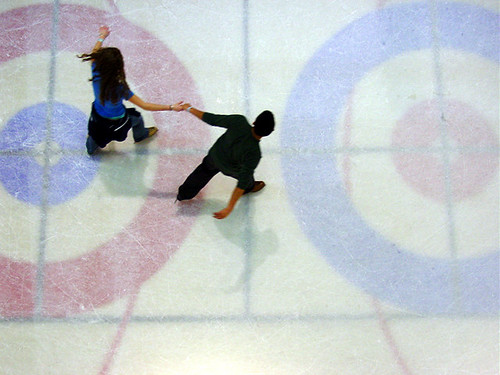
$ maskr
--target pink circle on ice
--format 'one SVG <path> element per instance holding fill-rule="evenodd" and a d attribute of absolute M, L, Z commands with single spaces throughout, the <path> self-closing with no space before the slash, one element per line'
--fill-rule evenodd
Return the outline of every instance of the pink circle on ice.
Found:
<path fill-rule="evenodd" d="M 485 119 L 470 105 L 457 101 L 434 99 L 422 102 L 410 108 L 398 122 L 393 133 L 392 144 L 395 149 L 393 156 L 394 163 L 399 173 L 408 184 L 423 195 L 439 201 L 445 201 L 449 190 L 452 200 L 459 201 L 480 192 L 497 173 L 498 167 L 498 155 L 492 151 L 498 147 L 498 137 Z"/>

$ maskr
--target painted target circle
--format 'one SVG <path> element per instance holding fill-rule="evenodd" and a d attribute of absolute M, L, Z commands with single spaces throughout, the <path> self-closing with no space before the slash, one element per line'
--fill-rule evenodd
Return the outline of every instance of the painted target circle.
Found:
<path fill-rule="evenodd" d="M 393 147 L 408 148 L 414 147 L 433 148 L 436 144 L 438 151 L 430 154 L 414 156 L 409 153 L 395 153 L 394 158 L 394 163 L 400 174 L 408 184 L 424 195 L 438 201 L 446 202 L 446 182 L 442 172 L 445 168 L 441 152 L 441 112 L 446 120 L 446 130 L 449 136 L 450 149 L 456 150 L 449 158 L 450 180 L 450 199 L 461 201 L 481 191 L 494 177 L 498 168 L 498 156 L 492 153 L 483 154 L 473 151 L 479 147 L 492 148 L 498 145 L 498 137 L 481 114 L 467 104 L 457 101 L 440 101 L 436 99 L 420 103 L 409 110 L 397 124 L 393 134 Z"/>
<path fill-rule="evenodd" d="M 89 308 L 99 307 L 138 290 L 143 283 L 159 270 L 183 242 L 196 218 L 195 212 L 179 216 L 169 194 L 161 192 L 176 191 L 177 183 L 173 177 L 192 167 L 197 157 L 188 152 L 166 157 L 159 152 L 150 194 L 145 197 L 135 216 L 125 223 L 121 231 L 106 239 L 90 251 L 67 259 L 50 261 L 43 265 L 43 275 L 40 279 L 38 266 L 30 261 L 13 259 L 6 255 L 0 255 L 0 315 L 9 317 L 33 315 L 35 308 L 37 282 L 43 279 L 41 312 L 48 316 L 63 316 L 82 312 Z M 171 102 L 176 99 L 188 98 L 194 102 L 200 102 L 193 80 L 177 58 L 165 45 L 148 32 L 120 16 L 87 6 L 62 4 L 58 8 L 58 50 L 78 54 L 83 46 L 93 46 L 95 39 L 87 30 L 97 30 L 103 24 L 111 25 L 112 33 L 111 39 L 124 55 L 128 81 L 131 85 L 140 84 L 141 94 L 150 99 Z M 85 140 L 88 115 L 64 103 L 55 101 L 52 119 L 53 128 L 60 131 L 59 124 L 70 121 L 81 128 L 70 134 L 66 132 L 60 137 L 56 134 L 51 141 L 51 148 L 64 151 L 73 150 L 72 156 L 62 157 L 49 168 L 53 178 L 54 194 L 49 193 L 49 205 L 64 206 L 82 192 L 100 172 L 102 164 L 85 155 Z M 53 5 L 40 4 L 11 10 L 0 14 L 0 23 L 10 26 L 0 37 L 6 49 L 0 58 L 0 64 L 29 54 L 52 50 Z M 204 148 L 209 131 L 201 128 L 190 118 L 174 119 L 168 116 L 168 123 L 162 114 L 156 113 L 152 116 L 161 129 L 155 142 L 160 147 L 192 148 Z M 42 103 L 20 110 L 2 130 L 1 149 L 19 153 L 19 161 L 13 153 L 5 154 L 3 159 L 14 158 L 7 163 L 21 163 L 36 172 L 39 167 L 34 159 L 24 155 L 23 150 L 32 152 L 44 135 L 42 130 L 33 131 L 29 142 L 16 141 L 16 136 L 24 133 L 19 121 L 22 116 L 31 116 L 45 110 L 46 104 Z M 27 204 L 37 205 L 40 189 L 23 190 L 25 185 L 16 187 L 23 197 L 16 197 Z M 182 132 L 168 130 L 170 121 L 182 121 Z M 86 177 L 80 183 L 71 184 L 68 177 L 74 175 Z M 75 223 L 85 232 L 84 219 L 74 214 Z M 2 186 L 12 184 L 11 179 L 2 172 Z M 42 121 L 31 121 L 31 126 L 39 125 Z M 50 222 L 50 210 L 48 223 L 58 226 L 57 221 Z M 115 207 L 118 215 L 124 207 Z M 31 22 L 34 14 L 39 22 Z M 37 180 L 35 172 L 32 183 Z M 93 218 L 99 221 L 99 214 Z M 193 205 L 194 212 L 199 208 Z"/>
<path fill-rule="evenodd" d="M 438 35 L 440 48 L 464 51 L 499 64 L 498 15 L 478 7 L 457 3 L 436 4 L 416 3 L 385 8 L 369 14 L 347 26 L 320 48 L 303 70 L 289 98 L 282 134 L 282 147 L 300 152 L 289 153 L 282 161 L 285 178 L 294 210 L 309 238 L 338 272 L 367 292 L 381 299 L 414 311 L 429 313 L 497 313 L 499 309 L 499 249 L 490 247 L 485 255 L 464 258 L 450 257 L 444 259 L 416 254 L 388 240 L 368 223 L 353 204 L 343 182 L 343 176 L 336 159 L 331 153 L 339 128 L 339 119 L 356 84 L 370 71 L 386 61 L 408 52 L 435 49 Z M 495 165 L 489 175 L 498 173 Z M 471 193 L 466 189 L 460 197 Z"/>
<path fill-rule="evenodd" d="M 46 133 L 45 123 L 47 118 L 48 106 L 45 102 L 23 109 L 10 119 L 0 133 L 0 150 L 15 153 L 4 160 L 0 174 L 0 181 L 8 193 L 20 200 L 35 205 L 40 205 L 43 187 L 43 162 L 36 159 L 42 159 L 44 150 L 40 147 L 45 143 Z M 95 160 L 76 155 L 62 154 L 55 164 L 48 166 L 48 174 L 50 181 L 47 201 L 49 205 L 61 204 L 77 195 L 86 188 L 97 172 L 98 164 Z M 66 104 L 55 102 L 52 109 L 53 113 L 52 118 L 53 135 L 49 153 L 61 153 L 66 150 L 78 149 L 86 137 L 86 129 L 80 125 L 87 123 L 87 115 L 75 108 Z M 72 129 L 71 133 L 63 130 L 68 128 Z"/>

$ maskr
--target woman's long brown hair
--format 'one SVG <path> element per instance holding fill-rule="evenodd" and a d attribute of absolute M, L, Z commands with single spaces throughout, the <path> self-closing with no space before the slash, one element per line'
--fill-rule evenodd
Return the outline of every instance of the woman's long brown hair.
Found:
<path fill-rule="evenodd" d="M 100 96 L 99 100 L 103 103 L 107 100 L 115 103 L 119 101 L 122 97 L 129 89 L 126 79 L 124 68 L 124 64 L 122 55 L 119 49 L 114 47 L 105 47 L 89 54 L 84 54 L 77 56 L 84 61 L 92 60 L 96 64 L 95 67 L 101 81 L 100 84 Z M 94 80 L 92 77 L 90 81 Z"/>

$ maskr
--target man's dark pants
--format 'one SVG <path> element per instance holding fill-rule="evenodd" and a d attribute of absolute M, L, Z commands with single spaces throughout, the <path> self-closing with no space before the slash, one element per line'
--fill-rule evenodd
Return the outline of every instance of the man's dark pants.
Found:
<path fill-rule="evenodd" d="M 177 200 L 181 201 L 184 200 L 188 200 L 194 198 L 201 190 L 215 175 L 221 171 L 215 164 L 212 158 L 208 154 L 203 160 L 201 164 L 189 175 L 183 184 L 179 187 L 178 191 Z M 250 185 L 244 192 L 249 192 L 253 188 L 254 180 Z"/>

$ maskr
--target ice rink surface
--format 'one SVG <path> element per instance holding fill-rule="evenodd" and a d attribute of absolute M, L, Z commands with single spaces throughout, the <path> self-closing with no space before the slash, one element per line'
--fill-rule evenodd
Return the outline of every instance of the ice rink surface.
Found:
<path fill-rule="evenodd" d="M 323 0 L 112 1 L 105 0 L 40 2 L 16 0 L 0 2 L 0 276 L 0 375 L 497 375 L 499 371 L 499 6 L 496 0 L 439 1 Z M 155 138 L 135 145 L 130 135 L 124 143 L 112 143 L 93 158 L 86 154 L 87 121 L 93 98 L 89 66 L 75 56 L 93 49 L 100 25 L 109 25 L 111 34 L 104 44 L 122 49 L 129 87 L 144 100 L 168 104 L 181 99 L 203 110 L 220 114 L 241 113 L 251 121 L 265 108 L 275 112 L 276 132 L 261 141 L 263 157 L 254 176 L 268 184 L 261 192 L 243 197 L 229 218 L 218 221 L 211 214 L 225 207 L 236 181 L 218 174 L 194 201 L 175 203 L 176 190 L 222 132 L 184 112 L 142 113 L 148 125 L 161 129 Z"/>

